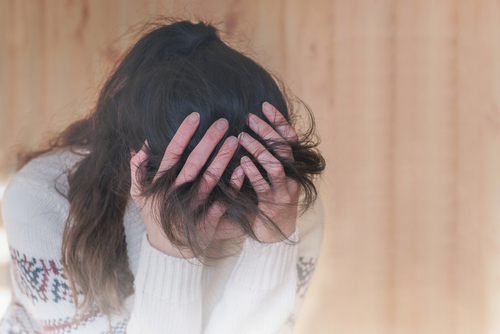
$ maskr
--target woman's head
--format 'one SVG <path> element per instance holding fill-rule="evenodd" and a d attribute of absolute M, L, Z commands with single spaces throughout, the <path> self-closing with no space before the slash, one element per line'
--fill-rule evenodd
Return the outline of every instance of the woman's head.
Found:
<path fill-rule="evenodd" d="M 187 149 L 191 151 L 212 123 L 219 118 L 224 117 L 229 121 L 230 126 L 226 136 L 235 135 L 247 128 L 245 124 L 246 116 L 251 112 L 262 118 L 261 104 L 265 101 L 271 102 L 288 120 L 288 108 L 282 92 L 271 75 L 254 61 L 230 47 L 220 39 L 214 27 L 201 22 L 196 24 L 186 21 L 181 21 L 154 29 L 141 38 L 130 50 L 106 84 L 100 97 L 96 112 L 97 127 L 103 128 L 106 141 L 111 131 L 121 140 L 136 151 L 140 149 L 147 138 L 152 155 L 151 160 L 153 164 L 158 163 L 164 150 L 185 117 L 195 111 L 199 113 L 201 118 L 199 126 Z"/>
<path fill-rule="evenodd" d="M 267 175 L 264 169 L 243 147 L 239 147 L 207 200 L 194 210 L 187 210 L 195 202 L 201 177 L 226 138 L 244 131 L 260 141 L 283 165 L 286 175 L 296 180 L 302 186 L 303 198 L 300 207 L 302 211 L 308 208 L 316 199 L 316 189 L 312 180 L 326 168 L 324 160 L 316 148 L 318 144 L 314 131 L 314 121 L 309 111 L 310 125 L 300 131 L 296 115 L 292 113 L 293 104 L 276 78 L 250 58 L 230 47 L 219 38 L 216 28 L 203 22 L 195 24 L 188 21 L 179 21 L 166 25 L 158 25 L 138 40 L 119 63 L 104 85 L 94 110 L 88 117 L 71 125 L 53 141 L 49 150 L 66 147 L 73 148 L 83 147 L 87 149 L 81 160 L 68 175 L 70 212 L 63 238 L 63 262 L 71 280 L 73 293 L 77 284 L 85 295 L 84 308 L 91 307 L 94 302 L 105 313 L 119 308 L 122 300 L 133 292 L 133 277 L 128 266 L 123 220 L 125 210 L 130 201 L 130 151 L 139 151 L 147 140 L 148 159 L 143 167 L 145 174 L 141 183 L 144 196 L 153 197 L 160 203 L 158 218 L 166 234 L 174 244 L 190 247 L 196 255 L 203 256 L 194 227 L 213 201 L 221 201 L 227 208 L 224 218 L 240 227 L 249 236 L 254 238 L 250 217 L 261 216 L 275 233 L 280 233 L 279 228 L 259 212 L 256 193 L 247 178 L 237 195 L 229 184 L 230 177 L 243 155 L 250 156 L 267 181 Z M 187 158 L 210 126 L 221 117 L 227 119 L 230 127 L 195 180 L 170 191 L 171 187 Z M 271 103 L 299 133 L 299 140 L 292 142 L 266 143 L 249 128 L 245 120 L 250 112 L 269 122 L 262 114 L 262 103 L 266 101 Z M 179 161 L 152 183 L 167 147 L 183 120 L 193 112 L 199 112 L 200 124 Z M 295 160 L 281 158 L 276 153 L 281 145 L 291 145 Z M 33 153 L 31 158 L 48 150 Z"/>

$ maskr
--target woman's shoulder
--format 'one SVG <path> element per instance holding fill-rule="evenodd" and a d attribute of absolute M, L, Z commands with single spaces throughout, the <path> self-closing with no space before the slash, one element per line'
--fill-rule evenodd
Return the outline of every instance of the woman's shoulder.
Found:
<path fill-rule="evenodd" d="M 54 255 L 54 249 L 60 249 L 62 235 L 69 211 L 69 204 L 65 196 L 67 189 L 67 182 L 66 171 L 70 168 L 82 157 L 68 150 L 59 150 L 37 157 L 29 162 L 15 174 L 11 178 L 3 195 L 2 204 L 2 215 L 10 246 L 16 249 L 22 249 L 26 252 L 38 255 L 42 252 L 47 256 Z"/>
<path fill-rule="evenodd" d="M 56 185 L 64 186 L 63 180 L 67 182 L 66 173 L 79 161 L 83 158 L 82 151 L 75 151 L 68 149 L 58 149 L 37 157 L 31 160 L 18 171 L 10 180 L 8 187 L 14 186 L 18 183 L 30 184 L 39 187 L 45 187 L 52 188 Z"/>

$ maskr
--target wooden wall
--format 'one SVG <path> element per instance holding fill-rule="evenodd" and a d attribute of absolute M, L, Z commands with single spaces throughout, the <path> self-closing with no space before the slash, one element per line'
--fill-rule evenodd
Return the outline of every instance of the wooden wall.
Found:
<path fill-rule="evenodd" d="M 492 0 L 247 0 L 150 1 L 142 0 L 0 0 L 0 162 L 3 178 L 13 170 L 14 156 L 11 149 L 16 143 L 35 148 L 48 129 L 56 131 L 89 110 L 99 85 L 113 62 L 130 42 L 129 28 L 154 14 L 171 15 L 194 19 L 212 19 L 224 32 L 223 36 L 252 50 L 258 60 L 282 76 L 286 84 L 314 110 L 328 166 L 321 188 L 326 208 L 327 227 L 319 265 L 296 328 L 296 333 L 498 333 L 500 329 L 500 2 Z"/>

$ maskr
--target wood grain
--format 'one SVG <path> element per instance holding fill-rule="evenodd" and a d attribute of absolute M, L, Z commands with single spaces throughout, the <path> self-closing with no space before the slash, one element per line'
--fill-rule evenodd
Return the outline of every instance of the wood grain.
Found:
<path fill-rule="evenodd" d="M 221 29 L 223 37 L 239 49 L 248 52 L 282 79 L 314 112 L 328 166 L 321 187 L 326 209 L 326 232 L 318 268 L 294 333 L 498 333 L 500 327 L 500 2 L 492 0 L 314 0 L 247 1 L 229 0 L 182 1 L 116 0 L 73 0 L 61 1 L 0 0 L 0 173 L 4 179 L 15 170 L 15 147 L 36 148 L 49 131 L 58 131 L 91 109 L 103 80 L 119 56 L 132 43 L 139 24 L 157 15 L 210 20 Z"/>

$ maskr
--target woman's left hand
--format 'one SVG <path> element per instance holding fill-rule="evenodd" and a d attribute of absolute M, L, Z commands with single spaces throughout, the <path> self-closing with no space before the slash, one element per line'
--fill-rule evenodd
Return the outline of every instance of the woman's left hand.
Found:
<path fill-rule="evenodd" d="M 259 142 L 243 131 L 239 136 L 239 142 L 249 153 L 253 155 L 266 171 L 271 184 L 264 179 L 251 159 L 245 156 L 241 160 L 241 165 L 246 175 L 249 179 L 258 196 L 259 208 L 271 218 L 288 238 L 296 229 L 297 205 L 300 194 L 300 185 L 294 180 L 286 176 L 282 164 Z M 263 113 L 270 122 L 276 129 L 276 131 L 268 124 L 254 114 L 250 114 L 248 121 L 250 128 L 265 141 L 271 140 L 276 141 L 297 141 L 297 134 L 279 111 L 266 101 L 263 105 Z M 254 232 L 260 241 L 266 243 L 273 243 L 281 241 L 262 221 L 254 221 Z M 276 154 L 294 160 L 291 147 L 287 145 Z"/>

